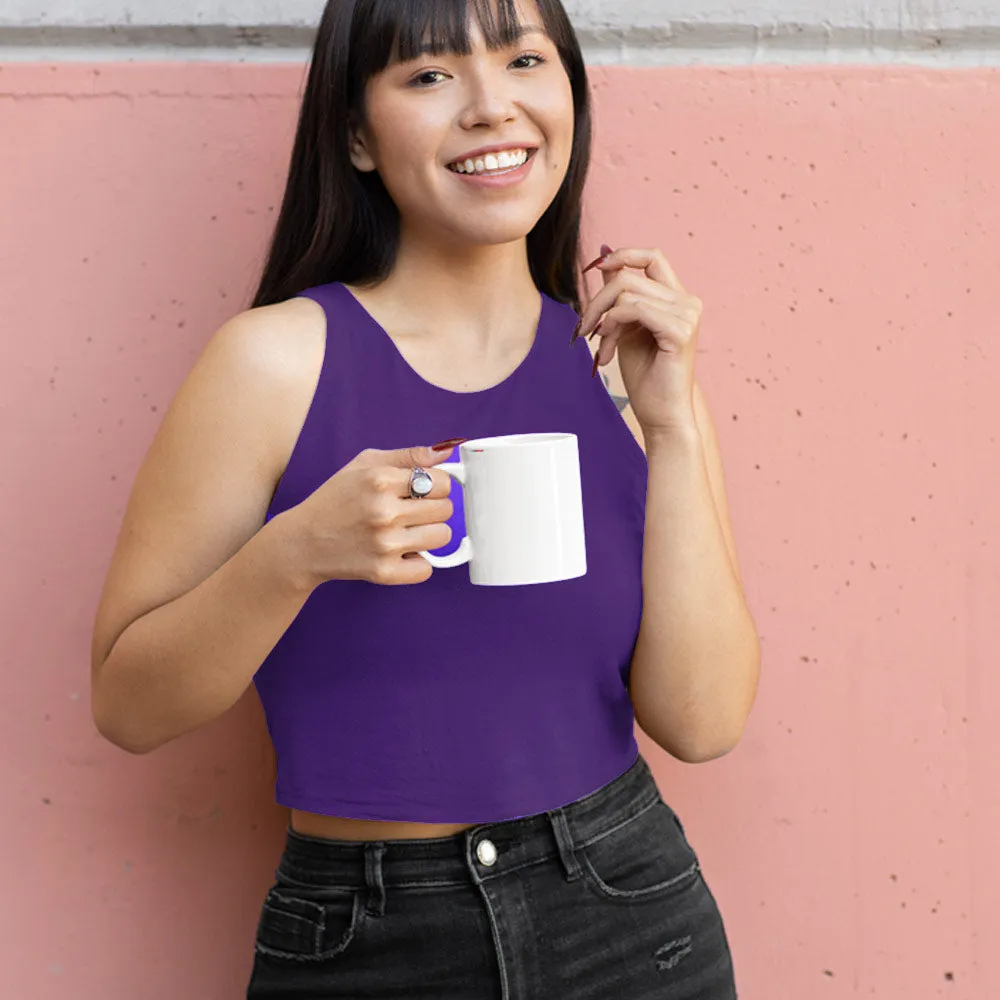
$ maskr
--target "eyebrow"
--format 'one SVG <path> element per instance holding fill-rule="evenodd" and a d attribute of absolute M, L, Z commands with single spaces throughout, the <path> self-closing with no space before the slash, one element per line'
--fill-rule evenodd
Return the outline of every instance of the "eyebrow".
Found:
<path fill-rule="evenodd" d="M 533 24 L 519 24 L 512 32 L 512 38 L 510 44 L 514 44 L 525 36 L 531 34 L 539 34 L 545 37 L 549 37 L 547 32 L 543 27 Z M 433 51 L 431 44 L 422 44 L 417 51 L 417 55 L 420 56 L 427 54 L 431 54 Z"/>

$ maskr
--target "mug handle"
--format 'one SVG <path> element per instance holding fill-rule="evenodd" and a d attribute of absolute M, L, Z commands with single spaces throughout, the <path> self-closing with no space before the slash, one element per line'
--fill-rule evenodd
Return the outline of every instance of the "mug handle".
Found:
<path fill-rule="evenodd" d="M 425 550 L 418 553 L 435 568 L 452 568 L 468 563 L 472 557 L 472 543 L 467 534 L 462 540 L 457 550 L 445 556 L 437 556 Z M 445 472 L 464 487 L 466 482 L 466 471 L 463 462 L 438 464 L 432 468 Z"/>

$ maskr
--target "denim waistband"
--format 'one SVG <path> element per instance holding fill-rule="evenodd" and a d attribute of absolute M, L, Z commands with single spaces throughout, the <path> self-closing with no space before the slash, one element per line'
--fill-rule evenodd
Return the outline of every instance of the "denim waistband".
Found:
<path fill-rule="evenodd" d="M 285 848 L 275 876 L 306 886 L 320 888 L 370 888 L 381 892 L 390 887 L 448 885 L 486 881 L 523 866 L 559 858 L 570 880 L 579 876 L 579 864 L 573 848 L 587 846 L 662 799 L 647 762 L 640 752 L 633 764 L 616 779 L 578 800 L 561 807 L 521 818 L 477 825 L 445 838 L 353 841 L 318 838 L 287 828 Z"/>

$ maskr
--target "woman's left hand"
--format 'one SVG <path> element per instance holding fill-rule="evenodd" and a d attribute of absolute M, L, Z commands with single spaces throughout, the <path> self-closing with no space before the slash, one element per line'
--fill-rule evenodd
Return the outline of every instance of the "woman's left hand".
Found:
<path fill-rule="evenodd" d="M 685 290 L 661 250 L 623 249 L 613 251 L 602 245 L 605 256 L 590 264 L 585 271 L 595 267 L 601 270 L 605 285 L 585 306 L 574 338 L 599 333 L 601 339 L 593 369 L 611 362 L 617 348 L 622 379 L 636 418 L 645 434 L 696 427 L 694 401 L 696 345 L 703 305 L 700 299 Z"/>

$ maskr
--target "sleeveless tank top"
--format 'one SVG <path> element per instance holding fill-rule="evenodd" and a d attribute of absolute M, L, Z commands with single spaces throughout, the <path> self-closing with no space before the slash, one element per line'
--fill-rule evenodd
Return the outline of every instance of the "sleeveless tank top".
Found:
<path fill-rule="evenodd" d="M 358 580 L 330 580 L 316 587 L 253 677 L 277 757 L 276 802 L 291 808 L 349 818 L 437 823 L 495 822 L 553 809 L 587 795 L 624 772 L 637 758 L 634 711 L 626 685 L 642 611 L 641 571 L 647 476 L 646 459 L 600 377 L 591 377 L 592 356 L 583 338 L 569 346 L 578 313 L 545 294 L 533 344 L 520 366 L 499 384 L 478 392 L 454 392 L 425 381 L 402 356 L 391 337 L 339 281 L 303 291 L 324 309 L 327 324 L 325 357 L 310 408 L 266 515 L 269 519 L 301 502 L 365 448 L 394 449 L 444 440 L 539 432 L 572 432 L 578 436 L 587 559 L 587 574 L 568 581 L 504 587 L 471 585 L 467 566 L 437 570 L 421 585 L 380 585 Z M 436 554 L 454 552 L 465 533 L 461 486 L 452 482 L 452 541 Z"/>

